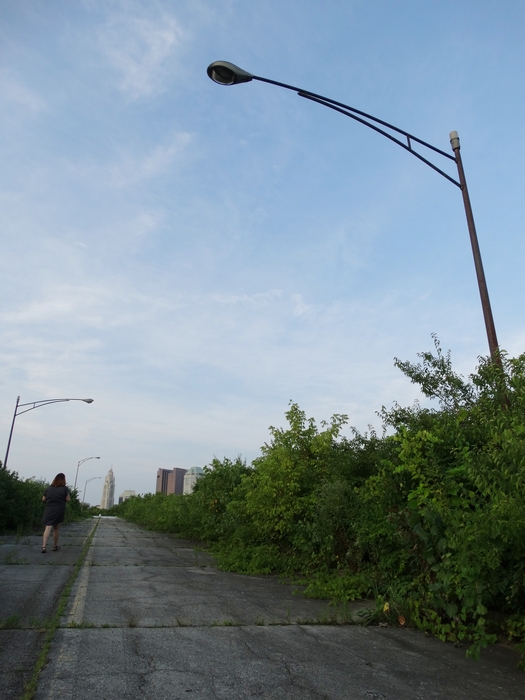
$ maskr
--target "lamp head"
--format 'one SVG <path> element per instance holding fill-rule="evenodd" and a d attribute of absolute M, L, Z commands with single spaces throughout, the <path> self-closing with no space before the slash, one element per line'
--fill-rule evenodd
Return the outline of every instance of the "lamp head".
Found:
<path fill-rule="evenodd" d="M 254 76 L 235 65 L 226 61 L 216 61 L 208 66 L 207 71 L 208 76 L 215 82 L 221 85 L 232 85 L 251 81 Z"/>
<path fill-rule="evenodd" d="M 88 398 L 86 399 L 82 399 L 82 401 L 87 403 L 89 404 L 93 403 L 94 400 L 92 398 Z"/>

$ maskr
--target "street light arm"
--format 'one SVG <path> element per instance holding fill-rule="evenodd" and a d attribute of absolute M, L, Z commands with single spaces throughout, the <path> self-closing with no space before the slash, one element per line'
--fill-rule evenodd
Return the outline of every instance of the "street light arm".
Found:
<path fill-rule="evenodd" d="M 284 83 L 251 74 L 226 61 L 216 61 L 207 68 L 208 76 L 215 82 L 222 85 L 232 85 L 255 80 L 273 85 L 296 92 L 299 96 L 327 107 L 353 119 L 379 133 L 403 148 L 461 189 L 461 184 L 456 180 L 412 148 L 412 141 L 456 163 L 455 157 L 408 132 L 372 115 L 345 104 L 318 94 Z M 406 137 L 406 144 L 402 141 L 375 125 L 378 124 Z"/>
<path fill-rule="evenodd" d="M 35 401 L 22 404 L 20 402 L 20 396 L 18 396 L 16 403 L 10 430 L 6 452 L 2 468 L 6 469 L 15 422 L 17 416 L 46 405 L 63 402 L 76 401 L 81 401 L 90 404 L 94 401 L 92 398 L 87 398 L 83 399 L 79 398 L 67 398 Z M 26 409 L 19 412 L 19 407 L 25 407 L 27 406 L 31 407 Z"/>
<path fill-rule="evenodd" d="M 456 159 L 448 153 L 436 147 L 406 131 L 372 115 L 340 102 L 306 90 L 282 83 L 257 76 L 253 76 L 253 79 L 282 87 L 296 92 L 299 96 L 308 98 L 328 106 L 333 105 L 380 124 L 403 135 L 412 141 L 414 141 L 428 148 L 453 161 Z M 366 122 L 361 122 L 369 125 Z M 381 131 L 380 133 L 386 133 Z"/>
<path fill-rule="evenodd" d="M 384 125 L 393 130 L 406 136 L 407 142 L 406 144 L 377 126 L 356 115 L 365 114 L 353 108 L 349 107 L 325 98 L 318 97 L 304 91 L 299 91 L 298 95 L 309 100 L 325 106 L 344 115 L 349 117 L 362 124 L 381 134 L 401 147 L 410 153 L 458 187 L 462 188 L 460 183 L 412 148 L 412 140 L 428 148 L 453 161 L 456 161 L 454 157 L 400 129 L 369 115 L 365 115 L 366 117 Z"/>
<path fill-rule="evenodd" d="M 93 399 L 67 398 L 62 399 L 42 400 L 39 401 L 31 402 L 22 404 L 18 404 L 16 414 L 17 416 L 35 409 L 43 406 L 52 404 L 56 403 L 74 401 L 81 401 L 89 404 L 93 403 Z M 27 406 L 31 407 L 22 411 L 19 411 L 18 408 Z"/>

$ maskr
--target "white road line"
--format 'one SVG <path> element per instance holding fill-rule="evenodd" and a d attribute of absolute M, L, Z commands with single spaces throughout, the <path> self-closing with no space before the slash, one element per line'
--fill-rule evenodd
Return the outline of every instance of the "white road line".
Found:
<path fill-rule="evenodd" d="M 92 564 L 94 543 L 97 535 L 96 532 L 90 545 L 89 550 L 85 559 L 78 579 L 77 590 L 75 597 L 73 601 L 67 621 L 67 625 L 77 625 L 82 623 L 86 600 L 88 587 L 89 577 Z"/>

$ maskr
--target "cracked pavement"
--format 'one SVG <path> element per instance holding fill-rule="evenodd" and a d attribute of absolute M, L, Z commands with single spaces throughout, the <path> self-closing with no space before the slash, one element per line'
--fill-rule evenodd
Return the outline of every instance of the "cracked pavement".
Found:
<path fill-rule="evenodd" d="M 465 648 L 458 649 L 410 629 L 365 627 L 349 624 L 329 624 L 337 613 L 341 622 L 342 612 L 329 607 L 326 601 L 308 600 L 270 576 L 245 576 L 219 571 L 208 554 L 195 549 L 190 542 L 165 534 L 149 532 L 118 519 L 102 518 L 83 566 L 72 589 L 67 608 L 53 640 L 47 665 L 40 674 L 36 700 L 103 700 L 135 698 L 173 699 L 190 697 L 196 700 L 258 698 L 273 700 L 334 700 L 338 699 L 389 700 L 427 699 L 525 700 L 525 674 L 517 670 L 517 654 L 497 645 L 485 651 L 481 663 L 465 659 Z M 30 544 L 4 542 L 0 550 L 0 563 L 11 550 L 10 559 L 21 558 L 24 545 L 27 566 L 0 565 L 0 581 L 7 594 L 7 608 L 20 616 L 18 629 L 0 631 L 1 649 L 10 651 L 0 652 L 0 696 L 7 699 L 21 697 L 21 682 L 36 659 L 40 632 L 32 626 L 28 616 L 49 614 L 79 553 L 82 541 L 94 521 L 64 528 L 62 559 L 34 555 Z M 344 614 L 349 619 L 363 606 L 358 603 Z"/>

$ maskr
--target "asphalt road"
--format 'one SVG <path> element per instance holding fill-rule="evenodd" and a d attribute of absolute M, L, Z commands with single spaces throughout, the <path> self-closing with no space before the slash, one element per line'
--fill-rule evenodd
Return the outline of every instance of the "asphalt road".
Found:
<path fill-rule="evenodd" d="M 525 700 L 525 673 L 516 670 L 517 654 L 499 645 L 486 650 L 480 663 L 465 659 L 465 650 L 426 637 L 415 630 L 357 626 L 350 622 L 360 606 L 337 612 L 339 623 L 344 617 L 349 624 L 333 624 L 335 611 L 324 601 L 307 600 L 271 577 L 248 577 L 219 571 L 206 553 L 195 550 L 190 542 L 147 531 L 120 520 L 101 518 L 87 555 L 70 594 L 68 604 L 52 642 L 47 664 L 40 673 L 35 700 L 192 699 L 347 700 L 426 700 L 437 698 L 445 700 Z M 45 633 L 45 620 L 51 617 L 95 520 L 64 527 L 61 551 L 41 556 L 38 538 L 3 538 L 0 554 L 1 619 L 5 628 L 0 631 L 0 697 L 4 700 L 20 698 L 39 655 Z"/>

